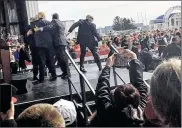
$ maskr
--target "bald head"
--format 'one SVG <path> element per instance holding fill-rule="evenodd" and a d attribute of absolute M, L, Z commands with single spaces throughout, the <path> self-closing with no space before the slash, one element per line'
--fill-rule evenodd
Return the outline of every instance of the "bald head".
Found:
<path fill-rule="evenodd" d="M 93 16 L 89 15 L 87 15 L 86 18 L 88 21 L 93 22 L 94 19 Z"/>

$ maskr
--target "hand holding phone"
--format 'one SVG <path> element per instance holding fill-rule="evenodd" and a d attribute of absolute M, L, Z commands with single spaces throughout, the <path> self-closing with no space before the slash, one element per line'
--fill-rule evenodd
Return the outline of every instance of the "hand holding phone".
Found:
<path fill-rule="evenodd" d="M 121 54 L 116 54 L 115 57 L 116 55 L 116 59 L 114 65 L 114 66 L 118 68 L 126 68 L 128 66 L 129 60 L 129 59 Z"/>
<path fill-rule="evenodd" d="M 120 52 L 122 56 L 123 56 L 129 59 L 134 60 L 132 59 L 137 59 L 137 55 L 135 53 L 128 49 L 125 49 L 121 52 Z"/>
<path fill-rule="evenodd" d="M 0 116 L 1 120 L 10 120 L 14 119 L 14 104 L 12 101 L 10 104 L 10 108 L 5 114 L 2 112 L 0 112 Z"/>

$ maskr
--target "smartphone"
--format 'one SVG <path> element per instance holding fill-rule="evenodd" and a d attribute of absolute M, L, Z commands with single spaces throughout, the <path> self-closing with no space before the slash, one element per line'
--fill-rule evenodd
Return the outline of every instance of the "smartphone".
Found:
<path fill-rule="evenodd" d="M 116 54 L 115 57 L 116 55 L 116 61 L 115 59 L 114 67 L 121 68 L 126 68 L 128 66 L 129 60 L 129 59 L 125 57 L 120 54 Z"/>
<path fill-rule="evenodd" d="M 0 87 L 0 112 L 6 113 L 10 108 L 11 101 L 12 95 L 12 85 L 8 84 L 1 84 Z"/>

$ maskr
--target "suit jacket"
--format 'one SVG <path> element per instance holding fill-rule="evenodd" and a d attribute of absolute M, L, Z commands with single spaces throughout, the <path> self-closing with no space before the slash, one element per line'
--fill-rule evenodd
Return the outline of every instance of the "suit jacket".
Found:
<path fill-rule="evenodd" d="M 46 31 L 40 32 L 42 31 L 37 31 L 39 32 L 35 32 L 34 35 L 35 40 L 36 44 L 37 47 L 44 48 L 49 48 L 52 44 L 52 37 L 50 33 Z M 36 26 L 40 28 L 40 27 L 44 27 L 45 26 L 50 25 L 51 22 L 43 19 L 40 19 L 33 24 L 35 25 L 34 28 Z"/>
<path fill-rule="evenodd" d="M 87 20 L 79 20 L 79 21 L 73 24 L 70 28 L 68 32 L 72 32 L 76 27 L 79 27 L 78 32 L 77 42 L 82 45 L 92 44 L 96 44 L 97 42 L 102 40 L 102 39 L 98 33 L 97 34 L 96 26 L 95 24 L 90 22 Z"/>
<path fill-rule="evenodd" d="M 50 25 L 43 27 L 43 31 L 45 32 L 49 32 L 51 35 L 53 39 L 53 45 L 56 46 L 67 46 L 67 43 L 65 35 L 65 27 L 61 21 L 59 20 L 53 19 L 55 20 L 52 20 Z"/>

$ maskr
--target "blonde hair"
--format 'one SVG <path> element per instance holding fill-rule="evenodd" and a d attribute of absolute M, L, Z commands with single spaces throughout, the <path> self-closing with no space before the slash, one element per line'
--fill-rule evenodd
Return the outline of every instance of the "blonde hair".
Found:
<path fill-rule="evenodd" d="M 21 113 L 18 117 L 18 126 L 21 127 L 21 126 L 24 127 L 28 126 L 31 127 L 65 127 L 65 122 L 62 116 L 56 109 L 53 105 L 47 104 L 37 104 L 28 108 Z"/>
<path fill-rule="evenodd" d="M 154 72 L 150 83 L 151 87 L 150 90 L 152 101 L 153 106 L 155 110 L 161 119 L 163 120 L 164 124 L 172 126 L 181 126 L 181 60 L 176 58 L 172 58 L 172 59 L 167 60 L 162 63 L 158 66 Z"/>
<path fill-rule="evenodd" d="M 43 12 L 39 12 L 38 15 L 38 19 L 42 18 L 45 19 L 45 13 Z"/>

